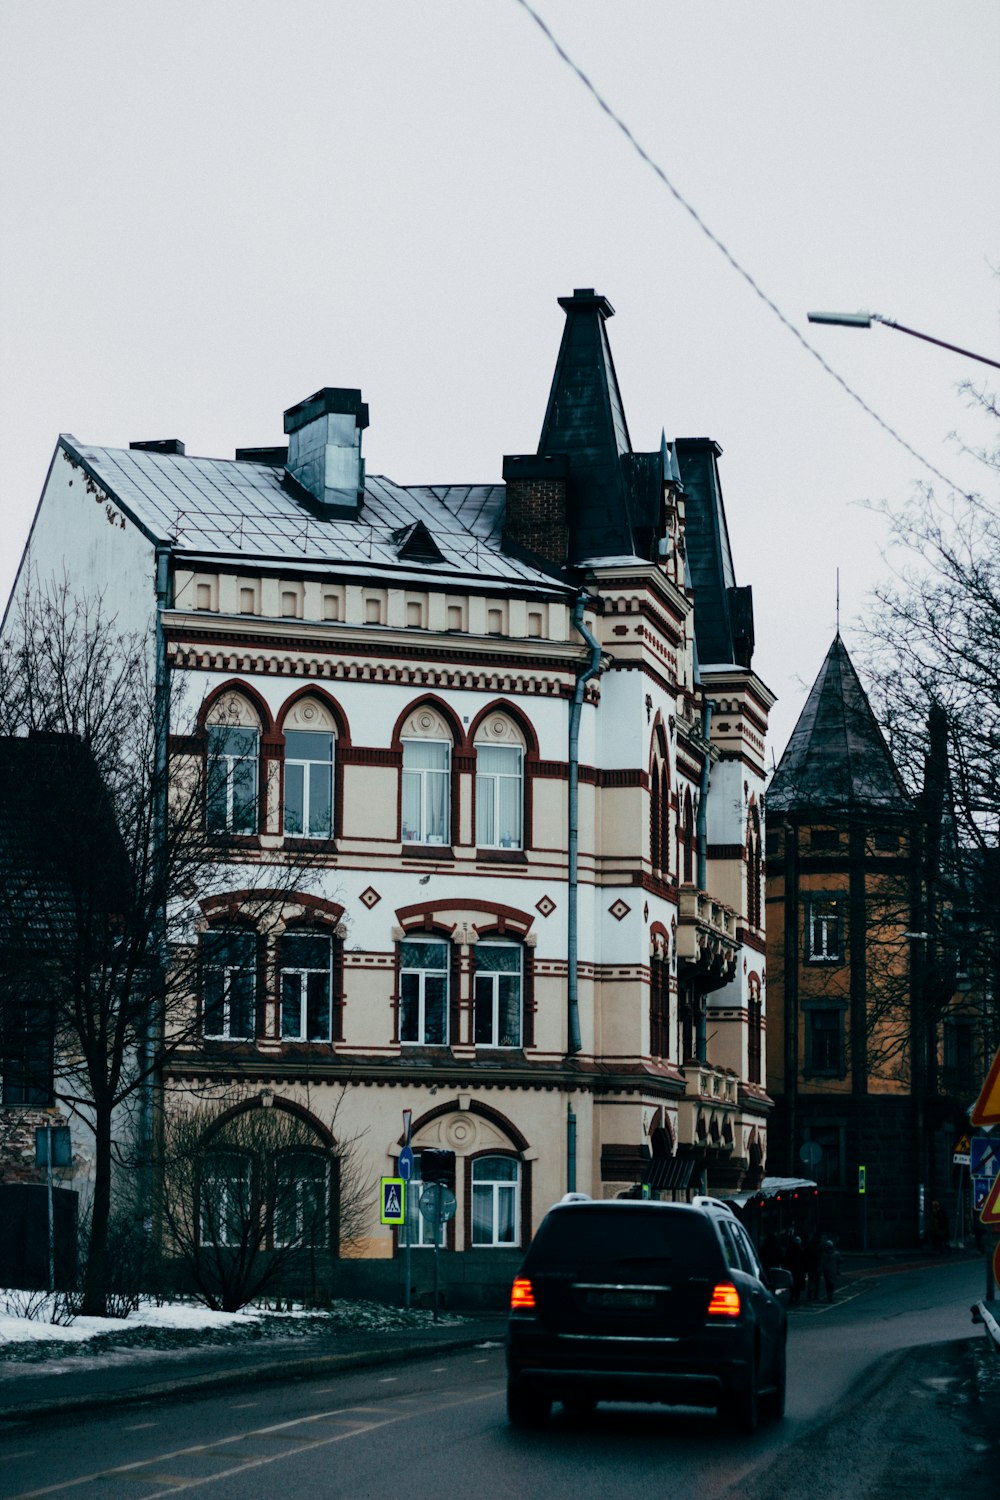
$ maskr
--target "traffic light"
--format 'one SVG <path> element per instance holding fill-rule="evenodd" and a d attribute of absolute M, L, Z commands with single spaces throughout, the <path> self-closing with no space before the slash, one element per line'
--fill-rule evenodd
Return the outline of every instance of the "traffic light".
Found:
<path fill-rule="evenodd" d="M 421 1179 L 423 1184 L 434 1182 L 442 1183 L 450 1189 L 455 1190 L 456 1160 L 454 1151 L 435 1148 L 423 1148 L 420 1153 Z"/>

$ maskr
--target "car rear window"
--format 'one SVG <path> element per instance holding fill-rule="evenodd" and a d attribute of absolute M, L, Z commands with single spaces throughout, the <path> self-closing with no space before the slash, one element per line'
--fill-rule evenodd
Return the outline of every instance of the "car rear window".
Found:
<path fill-rule="evenodd" d="M 558 1268 L 562 1271 L 586 1270 L 587 1265 L 644 1261 L 667 1261 L 676 1274 L 693 1274 L 719 1259 L 718 1246 L 710 1223 L 700 1213 L 672 1212 L 668 1209 L 608 1210 L 596 1205 L 553 1211 L 543 1221 L 529 1251 L 525 1269 Z"/>

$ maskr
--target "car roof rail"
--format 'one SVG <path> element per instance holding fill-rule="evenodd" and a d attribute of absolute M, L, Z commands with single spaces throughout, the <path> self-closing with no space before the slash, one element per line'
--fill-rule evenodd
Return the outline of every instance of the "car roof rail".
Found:
<path fill-rule="evenodd" d="M 724 1200 L 708 1195 L 695 1195 L 691 1201 L 693 1206 L 704 1208 L 709 1207 L 722 1210 L 734 1216 L 735 1218 L 735 1212 L 732 1206 Z"/>

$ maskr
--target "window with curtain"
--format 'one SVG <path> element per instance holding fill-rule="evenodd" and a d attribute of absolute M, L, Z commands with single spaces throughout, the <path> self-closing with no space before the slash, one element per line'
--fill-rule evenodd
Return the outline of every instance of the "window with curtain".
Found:
<path fill-rule="evenodd" d="M 285 834 L 311 838 L 331 838 L 333 833 L 333 795 L 334 735 L 326 732 L 285 730 L 284 805 L 283 825 Z"/>
<path fill-rule="evenodd" d="M 287 1152 L 278 1158 L 276 1169 L 273 1238 L 276 1247 L 307 1245 L 315 1247 L 325 1246 L 329 1239 L 330 1203 L 330 1173 L 328 1160 L 317 1151 Z"/>
<path fill-rule="evenodd" d="M 476 838 L 478 846 L 519 849 L 523 846 L 523 750 L 521 746 L 490 743 L 476 743 Z"/>
<path fill-rule="evenodd" d="M 477 1046 L 518 1048 L 522 1045 L 523 948 L 519 943 L 481 942 L 475 945 L 474 1004 L 474 1021 L 475 1041 Z"/>
<path fill-rule="evenodd" d="M 426 939 L 409 939 L 400 943 L 400 998 L 399 1029 L 400 1041 L 405 1044 L 448 1045 L 448 1031 L 449 943 L 440 940 Z"/>
<path fill-rule="evenodd" d="M 232 1151 L 207 1157 L 201 1167 L 199 1182 L 199 1231 L 201 1242 L 207 1245 L 234 1247 L 253 1241 L 255 1226 L 252 1222 L 251 1159 Z"/>
<path fill-rule="evenodd" d="M 472 1246 L 488 1247 L 516 1246 L 519 1242 L 518 1224 L 519 1214 L 520 1162 L 508 1157 L 478 1157 L 472 1164 Z"/>
<path fill-rule="evenodd" d="M 257 728 L 238 725 L 209 725 L 207 731 L 207 825 L 210 831 L 246 835 L 255 834 L 258 824 L 258 780 L 259 732 Z"/>
<path fill-rule="evenodd" d="M 450 838 L 450 792 L 451 746 L 449 742 L 427 739 L 405 739 L 403 743 L 402 800 L 402 838 L 405 843 L 446 844 Z"/>
<path fill-rule="evenodd" d="M 255 995 L 257 938 L 255 933 L 241 930 L 212 930 L 202 938 L 203 1032 L 207 1038 L 233 1039 L 252 1039 L 255 1033 Z"/>
<path fill-rule="evenodd" d="M 288 930 L 282 937 L 280 948 L 281 1033 L 285 1040 L 330 1041 L 332 1034 L 331 1009 L 333 942 L 328 934 Z"/>
<path fill-rule="evenodd" d="M 420 1172 L 420 1156 L 419 1149 L 415 1149 L 413 1173 L 407 1185 L 405 1209 L 405 1223 L 400 1228 L 399 1244 L 404 1247 L 408 1242 L 411 1248 L 433 1248 L 434 1240 L 434 1225 L 418 1211 L 422 1186 Z M 442 1221 L 438 1227 L 438 1245 L 443 1248 L 446 1244 L 447 1221 Z"/>

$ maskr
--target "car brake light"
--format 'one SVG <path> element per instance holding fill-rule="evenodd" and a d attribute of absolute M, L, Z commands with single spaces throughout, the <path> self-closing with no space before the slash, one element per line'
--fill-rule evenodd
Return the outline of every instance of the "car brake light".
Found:
<path fill-rule="evenodd" d="M 722 1283 L 716 1285 L 713 1289 L 708 1309 L 708 1316 L 739 1317 L 741 1310 L 740 1294 L 734 1284 L 728 1283 Z"/>
<path fill-rule="evenodd" d="M 513 1282 L 511 1294 L 510 1311 L 533 1310 L 536 1305 L 534 1293 L 530 1280 L 526 1278 L 518 1278 Z"/>

